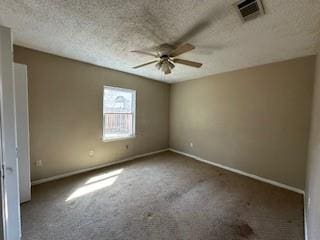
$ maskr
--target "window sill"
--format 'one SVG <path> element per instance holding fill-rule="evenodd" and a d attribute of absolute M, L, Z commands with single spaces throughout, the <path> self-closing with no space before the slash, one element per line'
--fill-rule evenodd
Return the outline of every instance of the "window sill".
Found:
<path fill-rule="evenodd" d="M 125 140 L 136 138 L 136 135 L 132 135 L 134 136 L 119 137 L 115 138 L 102 138 L 102 141 L 105 142 L 111 142 Z"/>

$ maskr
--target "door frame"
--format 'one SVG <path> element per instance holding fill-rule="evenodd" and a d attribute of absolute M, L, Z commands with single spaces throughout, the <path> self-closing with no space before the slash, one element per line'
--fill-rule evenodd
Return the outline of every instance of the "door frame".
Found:
<path fill-rule="evenodd" d="M 2 223 L 4 236 L 3 240 L 19 240 L 21 236 L 20 206 L 18 165 L 16 148 L 17 144 L 16 137 L 15 114 L 14 93 L 14 83 L 13 60 L 13 50 L 11 30 L 6 27 L 0 26 L 0 103 L 1 147 L 1 169 L 2 175 L 1 180 L 2 210 L 1 208 L 2 218 Z"/>
<path fill-rule="evenodd" d="M 27 65 L 18 63 L 14 63 L 14 68 L 15 104 L 16 123 L 17 145 L 17 154 L 19 169 L 19 179 L 20 203 L 31 201 L 31 189 L 30 166 L 30 155 L 29 122 L 28 95 L 28 86 L 27 69 Z"/>
<path fill-rule="evenodd" d="M 6 230 L 5 215 L 4 211 L 5 207 L 4 194 L 4 170 L 3 166 L 4 166 L 2 154 L 2 148 L 1 123 L 1 109 L 0 112 L 0 165 L 0 195 L 1 199 L 0 210 L 0 239 L 1 237 L 5 240 L 6 240 Z M 0 105 L 1 107 L 1 103 Z"/>

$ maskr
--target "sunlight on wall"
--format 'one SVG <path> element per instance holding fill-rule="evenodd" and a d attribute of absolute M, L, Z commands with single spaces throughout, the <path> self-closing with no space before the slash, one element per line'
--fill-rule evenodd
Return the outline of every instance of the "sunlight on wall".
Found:
<path fill-rule="evenodd" d="M 113 171 L 103 174 L 95 176 L 89 179 L 85 184 L 85 185 L 79 188 L 70 195 L 66 200 L 66 201 L 70 201 L 71 200 L 85 195 L 110 186 L 113 185 L 116 180 L 123 170 L 124 169 L 119 169 L 114 171 Z"/>

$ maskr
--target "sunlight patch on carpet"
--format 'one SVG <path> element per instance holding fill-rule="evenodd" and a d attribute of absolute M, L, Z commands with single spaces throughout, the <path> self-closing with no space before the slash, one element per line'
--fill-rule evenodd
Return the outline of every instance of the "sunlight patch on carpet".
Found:
<path fill-rule="evenodd" d="M 66 202 L 83 196 L 88 194 L 102 189 L 110 186 L 114 184 L 117 179 L 119 175 L 123 170 L 124 169 L 120 169 L 118 170 L 112 171 L 107 173 L 98 175 L 91 178 L 85 183 L 85 185 L 75 190 L 66 200 Z"/>

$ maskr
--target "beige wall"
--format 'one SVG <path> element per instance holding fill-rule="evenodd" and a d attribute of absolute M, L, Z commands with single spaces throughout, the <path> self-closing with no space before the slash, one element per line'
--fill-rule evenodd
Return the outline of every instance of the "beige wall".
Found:
<path fill-rule="evenodd" d="M 130 156 L 167 148 L 169 144 L 169 99 L 170 101 L 170 146 L 175 149 L 199 156 L 199 157 L 296 187 L 304 189 L 308 136 L 314 72 L 314 57 L 308 57 L 221 74 L 171 85 L 171 98 L 170 96 L 170 85 L 128 74 L 103 68 L 32 50 L 15 46 L 14 51 L 16 62 L 28 65 L 32 179 L 35 180 L 118 160 Z M 102 127 L 102 94 L 104 85 L 123 87 L 137 90 L 137 135 L 135 139 L 105 143 L 101 141 Z M 44 165 L 38 169 L 35 165 L 35 160 L 42 160 Z M 95 150 L 95 157 L 89 157 L 89 150 Z M 128 143 L 130 149 L 125 149 Z"/>
<path fill-rule="evenodd" d="M 171 86 L 170 109 L 170 147 L 218 163 L 298 188 L 304 189 L 308 139 L 314 72 L 314 56 L 310 56 L 283 62 L 270 64 L 242 70 L 210 76 L 205 78 L 178 83 Z M 189 146 L 191 141 L 194 147 Z"/>
<path fill-rule="evenodd" d="M 33 180 L 48 177 L 121 159 L 130 156 L 168 148 L 169 102 L 170 86 L 167 84 L 120 72 L 111 70 L 32 50 L 19 47 L 14 47 L 14 58 L 16 62 L 28 65 L 30 126 L 31 138 L 31 172 Z M 104 85 L 114 86 L 135 89 L 137 93 L 137 104 L 136 139 L 105 143 L 101 141 L 102 131 L 102 97 Z M 43 166 L 39 168 L 35 167 L 35 160 L 43 160 Z M 95 156 L 90 158 L 88 154 L 90 150 L 95 150 Z M 130 146 L 126 150 L 126 144 Z"/>
<path fill-rule="evenodd" d="M 320 52 L 317 57 L 315 81 L 314 90 L 314 95 L 312 117 L 311 132 L 310 136 L 309 155 L 307 171 L 306 189 L 305 206 L 307 226 L 306 230 L 308 235 L 309 240 L 320 240 Z"/>

